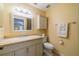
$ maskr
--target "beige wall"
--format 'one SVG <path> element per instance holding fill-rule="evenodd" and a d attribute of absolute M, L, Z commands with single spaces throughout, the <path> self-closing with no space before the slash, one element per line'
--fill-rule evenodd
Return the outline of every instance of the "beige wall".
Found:
<path fill-rule="evenodd" d="M 79 55 L 79 46 L 78 48 L 79 42 L 79 36 L 78 38 L 79 32 L 79 22 L 78 24 L 79 20 L 79 4 L 58 4 L 58 5 L 51 7 L 47 10 L 46 15 L 48 18 L 48 23 L 49 21 L 48 27 L 49 25 L 48 31 L 49 39 L 51 43 L 55 45 L 56 49 L 61 53 L 65 55 Z M 34 30 L 31 32 L 26 31 L 28 32 L 13 32 L 11 28 L 11 24 L 10 11 L 12 8 L 17 6 L 27 9 L 29 9 L 33 12 L 34 16 L 34 20 L 36 20 L 36 15 L 38 14 L 45 15 L 45 12 L 42 11 L 29 5 L 30 4 L 1 4 L 0 6 L 2 5 L 4 7 L 0 7 L 0 15 L 1 16 L 0 21 L 0 26 L 3 26 L 5 30 L 4 34 L 6 38 L 7 37 L 12 37 L 22 35 L 24 35 L 35 34 L 39 32 L 37 31 L 35 21 L 34 24 Z M 58 37 L 56 33 L 57 33 L 57 28 L 56 30 L 57 26 L 54 24 L 61 22 L 62 21 L 69 23 L 70 23 L 69 34 L 69 38 L 66 39 Z M 64 45 L 61 45 L 59 44 L 59 40 L 63 40 L 64 41 Z M 72 20 L 76 20 L 77 23 L 75 24 L 71 23 L 74 21 Z M 42 31 L 41 29 L 41 32 L 45 32 L 47 31 Z M 2 12 L 3 10 L 3 13 L 1 13 Z M 1 10 L 2 8 L 2 11 Z M 3 14 L 3 17 L 2 15 Z"/>
<path fill-rule="evenodd" d="M 2 14 L 3 7 L 3 4 L 0 4 L 0 27 L 2 27 L 2 22 L 3 14 L 2 16 L 3 12 Z"/>
<path fill-rule="evenodd" d="M 4 33 L 5 37 L 12 37 L 17 36 L 24 35 L 37 34 L 36 23 L 35 25 L 36 15 L 39 14 L 44 16 L 45 14 L 45 12 L 34 7 L 33 7 L 26 3 L 27 4 L 3 4 L 3 26 L 5 30 Z M 30 32 L 31 31 L 19 32 L 13 32 L 12 29 L 11 25 L 12 27 L 11 22 L 11 9 L 15 7 L 19 7 L 31 10 L 33 14 L 34 18 L 33 16 L 34 22 L 34 30 Z"/>
<path fill-rule="evenodd" d="M 50 42 L 55 45 L 55 48 L 61 53 L 65 55 L 79 55 L 79 37 L 78 36 L 79 32 L 78 28 L 79 30 L 79 4 L 56 4 L 56 5 L 51 7 L 47 10 L 46 15 L 48 18 L 49 23 L 48 24 L 49 28 L 48 29 L 48 33 Z M 57 33 L 57 25 L 56 24 L 61 22 L 65 22 L 69 23 L 69 37 L 67 38 L 62 38 L 58 37 L 56 33 Z M 61 40 L 65 41 L 64 42 L 64 45 L 60 45 L 59 42 Z M 76 24 L 73 24 L 73 21 L 76 21 Z"/>

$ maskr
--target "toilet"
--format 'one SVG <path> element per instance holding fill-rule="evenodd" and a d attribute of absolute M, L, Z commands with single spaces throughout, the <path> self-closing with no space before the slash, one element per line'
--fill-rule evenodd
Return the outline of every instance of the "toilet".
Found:
<path fill-rule="evenodd" d="M 50 44 L 52 43 L 47 42 L 48 38 L 46 36 L 43 40 L 44 52 L 45 55 L 48 56 L 53 56 L 52 50 L 53 52 L 54 49 L 54 45 Z"/>

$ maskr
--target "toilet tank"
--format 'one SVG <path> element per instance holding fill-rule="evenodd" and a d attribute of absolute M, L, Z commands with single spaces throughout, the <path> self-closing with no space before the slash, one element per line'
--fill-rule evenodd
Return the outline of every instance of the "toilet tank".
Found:
<path fill-rule="evenodd" d="M 43 43 L 48 42 L 48 37 L 46 36 L 45 38 L 44 36 Z"/>

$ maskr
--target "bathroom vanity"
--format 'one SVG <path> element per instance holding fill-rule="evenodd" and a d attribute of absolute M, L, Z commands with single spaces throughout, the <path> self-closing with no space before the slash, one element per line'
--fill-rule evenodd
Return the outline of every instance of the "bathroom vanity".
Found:
<path fill-rule="evenodd" d="M 21 37 L 11 38 L 5 39 L 0 41 L 0 55 L 3 56 L 42 56 L 43 52 L 43 40 L 42 42 L 43 37 L 37 35 L 33 35 L 31 36 L 27 36 Z"/>

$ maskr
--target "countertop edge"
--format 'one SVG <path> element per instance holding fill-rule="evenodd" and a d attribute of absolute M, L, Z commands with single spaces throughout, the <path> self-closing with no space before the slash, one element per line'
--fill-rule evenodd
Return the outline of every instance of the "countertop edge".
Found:
<path fill-rule="evenodd" d="M 16 44 L 24 42 L 33 41 L 31 40 L 41 39 L 45 37 L 39 36 L 41 37 L 34 38 L 27 40 L 20 41 L 8 43 L 9 44 L 3 44 L 1 45 L 0 43 L 0 48 L 4 47 L 9 45 Z M 16 37 L 15 36 L 15 38 L 16 38 Z M 11 40 L 11 39 L 10 38 L 10 40 Z"/>

